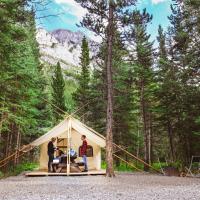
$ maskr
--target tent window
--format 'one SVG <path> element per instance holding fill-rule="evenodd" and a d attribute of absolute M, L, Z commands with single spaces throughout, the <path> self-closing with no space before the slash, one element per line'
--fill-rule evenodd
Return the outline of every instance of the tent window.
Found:
<path fill-rule="evenodd" d="M 67 138 L 57 138 L 57 147 L 62 148 L 67 148 Z"/>
<path fill-rule="evenodd" d="M 90 145 L 88 145 L 87 148 L 86 156 L 89 157 L 93 157 L 93 147 Z M 79 157 L 81 157 L 81 145 L 79 148 Z"/>

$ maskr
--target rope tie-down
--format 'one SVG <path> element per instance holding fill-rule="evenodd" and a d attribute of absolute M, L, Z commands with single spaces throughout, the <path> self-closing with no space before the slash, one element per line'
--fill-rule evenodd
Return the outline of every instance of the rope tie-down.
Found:
<path fill-rule="evenodd" d="M 14 160 L 19 158 L 23 155 L 32 150 L 34 147 L 33 147 L 29 145 L 23 145 L 22 147 L 18 149 L 12 154 L 0 161 L 0 169 L 3 167 L 7 166 L 10 161 L 14 161 Z"/>

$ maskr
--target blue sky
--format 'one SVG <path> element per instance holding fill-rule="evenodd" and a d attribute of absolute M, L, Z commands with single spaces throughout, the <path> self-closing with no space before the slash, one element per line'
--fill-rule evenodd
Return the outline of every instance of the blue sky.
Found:
<path fill-rule="evenodd" d="M 85 14 L 85 10 L 78 5 L 74 0 L 52 0 L 52 2 L 47 5 L 45 11 L 43 7 L 42 10 L 44 11 L 37 12 L 37 18 L 41 16 L 49 16 L 47 17 L 38 19 L 37 22 L 39 27 L 42 27 L 49 31 L 50 31 L 61 28 L 64 29 L 68 29 L 74 31 L 76 31 L 81 30 L 76 25 L 81 20 L 83 15 Z M 167 16 L 169 16 L 171 12 L 170 9 L 170 5 L 172 2 L 172 0 L 138 0 L 137 7 L 141 10 L 144 8 L 146 8 L 148 12 L 152 14 L 153 18 L 152 22 L 148 27 L 148 32 L 152 35 L 151 39 L 153 40 L 156 39 L 158 25 L 161 24 L 165 30 L 169 24 L 169 22 Z M 94 39 L 95 39 L 95 36 L 90 33 L 86 30 L 81 28 L 82 33 L 83 32 L 88 35 Z M 37 9 L 41 10 L 41 8 Z"/>

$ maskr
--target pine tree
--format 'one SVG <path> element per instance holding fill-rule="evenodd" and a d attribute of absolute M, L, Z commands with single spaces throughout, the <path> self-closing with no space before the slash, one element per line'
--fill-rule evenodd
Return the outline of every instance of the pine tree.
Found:
<path fill-rule="evenodd" d="M 133 109 L 133 87 L 132 89 L 133 83 L 133 74 L 132 74 L 130 69 L 130 65 L 125 59 L 128 55 L 128 50 L 124 47 L 127 47 L 123 44 L 119 31 L 117 29 L 113 30 L 115 39 L 113 45 L 113 99 L 114 103 L 113 116 L 113 138 L 116 143 L 117 144 L 126 146 L 132 144 L 133 144 L 133 138 L 131 133 L 133 132 L 132 125 L 133 117 L 132 113 Z"/>
<path fill-rule="evenodd" d="M 14 150 L 19 148 L 24 141 L 26 142 L 31 140 L 38 134 L 43 133 L 43 130 L 47 124 L 47 120 L 42 113 L 46 111 L 46 104 L 40 97 L 44 95 L 43 90 L 45 87 L 45 81 L 42 77 L 42 71 L 39 70 L 40 66 L 39 59 L 39 53 L 36 47 L 37 45 L 35 34 L 36 34 L 35 29 L 36 31 L 34 20 L 34 13 L 26 8 L 26 1 L 2 1 L 3 8 L 1 14 L 1 38 L 0 55 L 2 59 L 0 59 L 1 65 L 1 73 L 0 84 L 1 94 L 0 103 L 1 107 L 0 112 L 1 124 L 2 141 L 7 145 L 3 147 L 4 156 L 9 155 Z"/>
<path fill-rule="evenodd" d="M 130 65 L 125 59 L 128 55 L 128 51 L 126 50 L 124 45 L 121 39 L 118 31 L 115 26 L 113 30 L 115 40 L 113 44 L 113 99 L 114 103 L 113 110 L 113 139 L 116 144 L 127 146 L 130 146 L 130 150 L 133 151 L 134 147 L 133 147 L 135 136 L 133 132 L 135 125 L 135 119 L 132 113 L 133 111 L 133 91 L 132 93 L 133 75 L 130 69 Z M 93 72 L 91 80 L 90 91 L 89 97 L 92 99 L 91 103 L 89 107 L 89 115 L 87 120 L 91 125 L 93 127 L 100 132 L 104 133 L 105 129 L 104 125 L 106 116 L 105 114 L 106 108 L 106 87 L 104 83 L 106 82 L 106 78 L 104 64 L 100 62 L 98 66 L 96 66 Z M 98 56 L 99 60 L 103 60 L 107 51 L 106 49 L 106 45 L 103 43 L 100 48 L 100 52 Z M 119 165 L 119 161 L 120 160 L 116 159 L 116 164 Z"/>
<path fill-rule="evenodd" d="M 194 79 L 194 75 L 196 72 L 198 64 L 195 62 L 197 57 L 197 56 L 192 53 L 197 51 L 193 36 L 191 36 L 190 29 L 187 24 L 188 18 L 187 19 L 188 12 L 186 11 L 185 2 L 181 2 L 177 0 L 174 0 L 174 4 L 172 6 L 172 14 L 169 18 L 171 25 L 171 34 L 169 35 L 173 40 L 174 42 L 171 47 L 173 54 L 171 57 L 171 61 L 173 64 L 175 70 L 176 68 L 176 85 L 176 89 L 175 93 L 177 98 L 176 105 L 175 109 L 178 116 L 175 122 L 176 133 L 180 144 L 177 145 L 178 157 L 184 164 L 188 163 L 191 156 L 192 145 L 191 145 L 190 141 L 192 141 L 194 129 L 196 129 L 195 120 L 198 114 L 192 114 L 194 111 L 194 107 L 199 107 L 196 103 L 196 98 L 199 94 L 199 90 L 197 84 L 191 84 Z M 193 16 L 191 16 L 192 20 L 197 19 L 192 11 Z M 193 33 L 199 30 L 194 28 L 195 31 Z"/>
<path fill-rule="evenodd" d="M 81 55 L 80 59 L 81 63 L 80 62 L 81 68 L 81 72 L 80 76 L 78 80 L 79 82 L 79 86 L 74 96 L 75 101 L 77 105 L 80 109 L 81 106 L 81 117 L 83 114 L 83 119 L 86 118 L 87 118 L 88 109 L 89 97 L 90 92 L 89 90 L 90 74 L 90 70 L 89 63 L 90 65 L 89 48 L 88 43 L 86 37 L 83 37 L 82 42 L 81 51 Z"/>
<path fill-rule="evenodd" d="M 113 53 L 112 50 L 114 38 L 113 37 L 114 20 L 121 21 L 123 24 L 125 10 L 124 8 L 130 7 L 135 5 L 136 0 L 129 0 L 127 1 L 123 0 L 117 1 L 111 0 L 107 1 L 107 0 L 96 2 L 92 0 L 76 0 L 76 2 L 81 4 L 81 6 L 89 11 L 84 17 L 81 24 L 85 27 L 106 39 L 107 49 L 107 53 L 105 59 L 106 72 L 107 90 L 107 104 L 106 127 L 106 158 L 107 166 L 106 173 L 107 171 L 107 176 L 112 177 L 114 176 L 113 163 L 113 83 L 112 66 L 113 62 L 112 57 Z M 108 24 L 105 28 L 105 21 Z"/>
<path fill-rule="evenodd" d="M 58 119 L 62 119 L 63 111 L 66 111 L 65 100 L 64 92 L 65 88 L 65 84 L 63 76 L 61 67 L 59 61 L 55 67 L 54 75 L 52 77 L 52 103 L 53 107 L 52 108 L 54 115 L 55 123 L 56 123 L 60 120 Z"/>
<path fill-rule="evenodd" d="M 105 87 L 106 76 L 104 62 L 99 62 L 101 63 L 96 64 L 91 72 L 91 76 L 89 93 L 88 98 L 90 103 L 89 104 L 88 108 L 89 114 L 86 119 L 90 126 L 92 127 L 99 132 L 103 134 L 105 133 L 106 129 L 105 129 L 106 109 L 106 85 Z M 103 61 L 105 57 L 106 50 L 105 49 L 105 44 L 100 45 L 100 50 L 98 54 L 98 58 Z"/>
<path fill-rule="evenodd" d="M 184 14 L 183 18 L 185 23 L 184 24 L 184 28 L 187 32 L 188 35 L 190 39 L 189 49 L 188 49 L 190 57 L 189 55 L 189 57 L 190 67 L 188 71 L 188 72 L 190 75 L 190 83 L 196 85 L 194 84 L 198 84 L 200 82 L 199 69 L 200 57 L 198 56 L 200 53 L 199 47 L 200 45 L 200 40 L 199 36 L 200 32 L 200 3 L 199 1 L 191 0 L 185 0 L 184 3 Z"/>
<path fill-rule="evenodd" d="M 159 53 L 158 51 L 159 60 L 160 64 L 162 62 L 166 62 L 167 58 L 166 42 L 166 34 L 164 32 L 162 27 L 161 26 L 160 24 L 158 30 L 158 35 L 157 39 L 159 43 Z"/>
<path fill-rule="evenodd" d="M 135 76 L 137 80 L 137 89 L 139 93 L 140 103 L 140 110 L 142 122 L 142 130 L 144 138 L 144 158 L 145 162 L 150 163 L 151 161 L 151 155 L 152 149 L 151 151 L 152 144 L 151 140 L 152 136 L 152 120 L 151 103 L 153 83 L 153 72 L 152 68 L 153 60 L 153 48 L 152 50 L 153 43 L 149 42 L 150 37 L 147 33 L 146 27 L 148 23 L 152 20 L 152 16 L 150 15 L 144 10 L 142 14 L 138 11 L 135 11 L 132 16 L 133 24 L 131 31 L 129 34 L 129 41 L 131 38 L 134 42 L 135 50 L 131 52 L 133 61 L 135 65 L 134 68 Z M 145 167 L 143 168 L 146 170 L 149 168 Z"/>
<path fill-rule="evenodd" d="M 195 119 L 199 114 L 194 114 L 194 108 L 197 109 L 196 98 L 199 94 L 199 90 L 197 85 L 190 84 L 193 78 L 192 72 L 196 71 L 193 64 L 192 53 L 191 49 L 196 45 L 192 45 L 191 41 L 190 32 L 187 26 L 187 19 L 185 15 L 185 3 L 175 0 L 173 5 L 171 6 L 172 10 L 172 15 L 169 17 L 171 24 L 170 28 L 169 28 L 166 36 L 159 27 L 159 35 L 158 39 L 159 43 L 159 48 L 157 80 L 159 84 L 159 88 L 157 94 L 159 104 L 158 105 L 159 114 L 158 123 L 164 128 L 160 130 L 168 134 L 169 141 L 170 157 L 172 161 L 178 160 L 185 164 L 190 158 L 193 147 L 193 138 L 196 138 L 193 133 L 196 130 Z"/>
<path fill-rule="evenodd" d="M 159 26 L 157 39 L 159 43 L 158 54 L 158 61 L 157 65 L 158 69 L 157 72 L 157 79 L 159 86 L 159 88 L 156 93 L 159 102 L 158 109 L 158 118 L 160 125 L 161 123 L 164 128 L 164 129 L 160 131 L 167 133 L 169 140 L 170 151 L 172 160 L 173 161 L 175 160 L 174 139 L 175 139 L 174 134 L 174 130 L 173 126 L 174 120 L 174 108 L 171 107 L 175 98 L 175 93 L 177 93 L 173 91 L 173 89 L 176 84 L 176 75 L 175 71 L 173 67 L 173 63 L 170 63 L 168 56 L 166 42 L 166 35 L 163 30 L 161 26 Z"/>

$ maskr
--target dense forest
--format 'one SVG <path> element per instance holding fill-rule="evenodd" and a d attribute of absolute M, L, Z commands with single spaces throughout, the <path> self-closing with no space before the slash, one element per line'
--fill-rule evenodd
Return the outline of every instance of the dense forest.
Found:
<path fill-rule="evenodd" d="M 120 165 L 119 160 L 113 160 L 112 155 L 113 151 L 112 142 L 119 144 L 134 154 L 151 164 L 159 160 L 166 160 L 170 163 L 177 163 L 183 166 L 188 164 L 192 155 L 200 155 L 200 149 L 200 34 L 200 1 L 192 0 L 173 0 L 171 6 L 170 25 L 165 32 L 160 24 L 158 28 L 157 41 L 152 42 L 147 29 L 153 18 L 146 10 L 140 11 L 136 8 L 136 0 L 105 1 L 81 0 L 76 0 L 82 7 L 88 10 L 80 25 L 100 36 L 102 40 L 98 47 L 99 51 L 95 57 L 91 58 L 87 37 L 83 37 L 80 61 L 80 74 L 69 74 L 66 70 L 62 70 L 59 62 L 54 66 L 48 66 L 50 72 L 46 70 L 47 66 L 41 63 L 39 49 L 36 39 L 35 7 L 32 6 L 34 2 L 30 0 L 0 0 L 0 124 L 0 159 L 6 157 L 21 147 L 43 134 L 67 115 L 63 111 L 70 113 L 78 109 L 76 117 L 106 137 L 107 148 L 106 152 L 107 172 L 109 176 L 113 176 L 113 165 Z M 19 162 L 16 158 L 15 164 Z M 77 89 L 72 90 L 72 86 Z"/>

